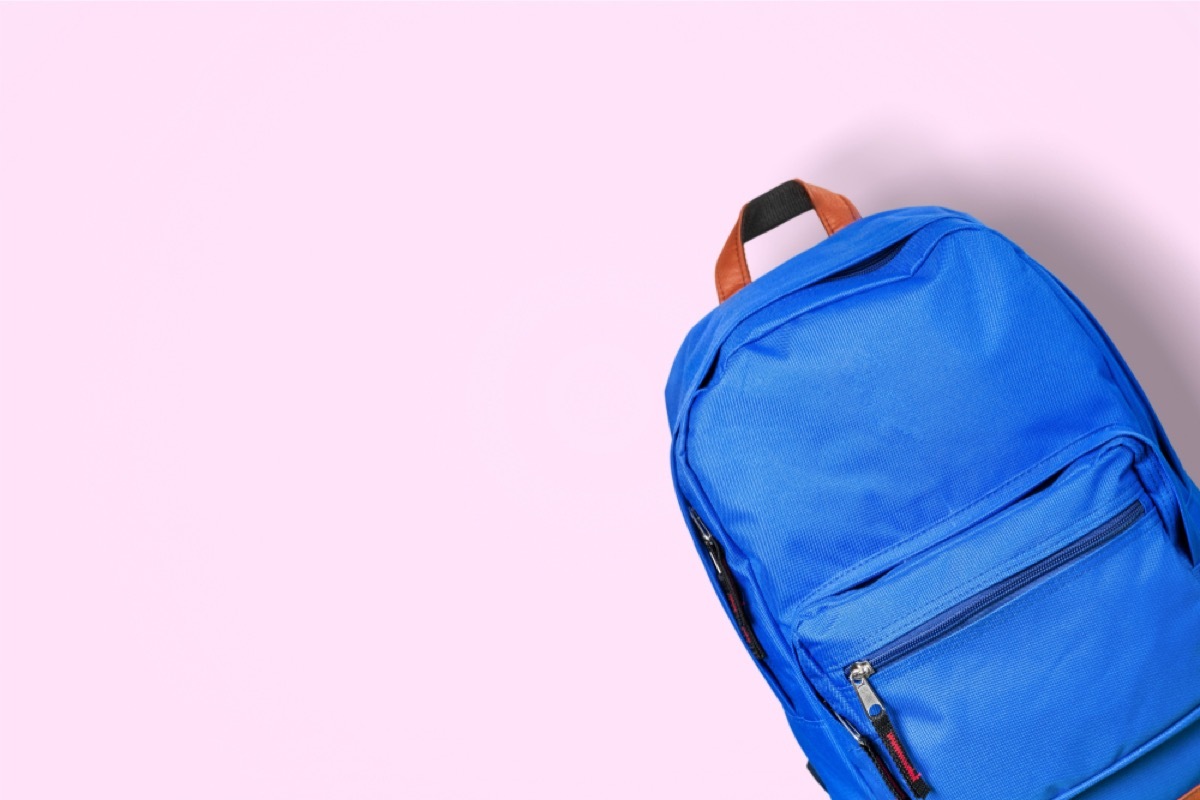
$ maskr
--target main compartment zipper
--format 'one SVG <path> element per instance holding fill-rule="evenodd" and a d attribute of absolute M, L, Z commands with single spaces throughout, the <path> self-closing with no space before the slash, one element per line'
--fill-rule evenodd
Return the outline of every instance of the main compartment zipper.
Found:
<path fill-rule="evenodd" d="M 695 510 L 689 507 L 689 516 L 699 542 L 712 563 L 718 584 L 726 600 L 740 634 L 756 660 L 765 660 L 766 654 L 751 626 L 749 616 L 739 588 L 726 560 L 723 548 L 704 523 Z"/>
<path fill-rule="evenodd" d="M 1085 535 L 1041 560 L 955 605 L 867 656 L 845 668 L 845 673 L 875 730 L 912 792 L 919 798 L 924 798 L 931 790 L 902 741 L 886 708 L 869 680 L 882 669 L 913 654 L 989 613 L 1002 603 L 1046 576 L 1089 554 L 1128 530 L 1146 514 L 1142 500 L 1134 500 L 1121 511 Z"/>

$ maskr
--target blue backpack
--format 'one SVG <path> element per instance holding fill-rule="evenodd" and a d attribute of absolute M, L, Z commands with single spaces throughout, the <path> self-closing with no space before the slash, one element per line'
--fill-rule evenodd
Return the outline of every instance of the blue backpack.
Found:
<path fill-rule="evenodd" d="M 692 328 L 676 359 L 666 388 L 675 487 L 694 542 L 733 625 L 780 703 L 817 779 L 835 800 L 930 798 L 948 800 L 1172 800 L 1200 795 L 1200 499 L 1139 385 L 1095 319 L 1057 279 L 1004 237 L 965 214 L 937 207 L 904 208 L 861 219 L 845 197 L 793 180 L 746 204 L 716 265 L 719 306 Z M 754 281 L 747 271 L 743 243 L 812 208 L 830 237 Z"/>

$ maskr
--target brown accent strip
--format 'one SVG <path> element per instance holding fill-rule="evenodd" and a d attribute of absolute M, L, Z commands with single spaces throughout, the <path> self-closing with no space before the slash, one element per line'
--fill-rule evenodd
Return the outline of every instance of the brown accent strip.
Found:
<path fill-rule="evenodd" d="M 748 284 L 751 280 L 741 236 L 742 219 L 744 211 L 744 206 L 718 258 L 715 276 L 719 302 L 724 302 L 735 293 Z"/>
<path fill-rule="evenodd" d="M 745 208 L 744 206 L 717 260 L 715 271 L 715 281 L 719 301 L 723 302 L 750 283 L 751 278 L 746 260 L 742 237 L 742 224 Z M 832 235 L 861 217 L 854 205 L 845 197 L 820 187 L 797 180 L 807 193 L 827 235 Z M 1200 800 L 1200 798 L 1188 798 L 1185 800 Z"/>
<path fill-rule="evenodd" d="M 831 236 L 838 231 L 861 217 L 858 211 L 846 197 L 814 185 L 801 182 L 807 191 L 817 213 L 827 234 Z"/>
<path fill-rule="evenodd" d="M 1199 785 L 1193 789 L 1181 798 L 1179 800 L 1200 800 L 1200 785 Z"/>

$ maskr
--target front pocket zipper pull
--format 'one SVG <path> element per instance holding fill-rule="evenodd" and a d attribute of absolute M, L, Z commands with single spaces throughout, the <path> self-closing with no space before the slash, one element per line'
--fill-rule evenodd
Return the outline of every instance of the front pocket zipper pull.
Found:
<path fill-rule="evenodd" d="M 931 789 L 918 770 L 901 741 L 882 702 L 868 680 L 874 673 L 874 669 L 869 662 L 861 661 L 854 664 L 847 675 L 868 717 L 890 756 L 913 794 L 918 798 L 924 798 L 930 793 Z"/>
<path fill-rule="evenodd" d="M 895 800 L 911 800 L 907 794 L 896 780 L 877 751 L 876 747 L 853 726 L 822 699 L 822 702 L 828 710 L 848 732 L 869 759 Z"/>

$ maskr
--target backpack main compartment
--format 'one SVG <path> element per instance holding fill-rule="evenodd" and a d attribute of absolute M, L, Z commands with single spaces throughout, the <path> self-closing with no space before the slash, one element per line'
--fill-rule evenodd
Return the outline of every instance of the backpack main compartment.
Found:
<path fill-rule="evenodd" d="M 1195 491 L 1136 381 L 1093 317 L 1057 280 L 1004 237 L 964 214 L 940 208 L 912 208 L 861 218 L 732 295 L 690 331 L 666 386 L 678 499 L 714 587 L 825 787 L 836 800 L 925 796 L 955 800 L 1065 800 L 1069 798 L 1175 800 L 1200 782 L 1200 542 Z M 1168 672 L 1177 676 L 1169 693 L 1154 686 Z"/>

